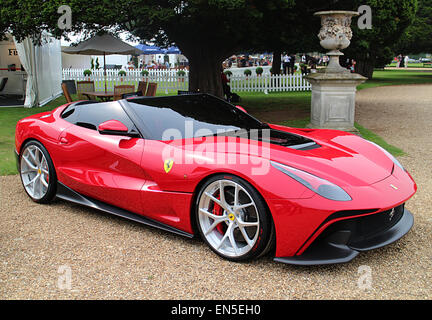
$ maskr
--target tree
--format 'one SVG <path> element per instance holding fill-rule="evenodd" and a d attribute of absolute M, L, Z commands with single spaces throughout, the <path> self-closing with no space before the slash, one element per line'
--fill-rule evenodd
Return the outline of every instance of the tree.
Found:
<path fill-rule="evenodd" d="M 356 71 L 371 78 L 373 69 L 379 59 L 390 56 L 394 45 L 414 19 L 418 0 L 334 0 L 330 1 L 312 0 L 305 1 L 295 0 L 127 0 L 120 1 L 100 0 L 96 2 L 91 0 L 3 0 L 0 9 L 0 36 L 10 31 L 19 41 L 30 35 L 34 39 L 39 39 L 41 31 L 45 30 L 57 37 L 67 36 L 69 32 L 84 32 L 84 37 L 88 37 L 102 30 L 114 32 L 129 31 L 135 37 L 144 41 L 153 41 L 164 48 L 175 43 L 189 60 L 190 67 L 189 88 L 222 96 L 222 86 L 220 76 L 221 61 L 233 54 L 246 51 L 273 51 L 276 58 L 282 51 L 303 52 L 319 50 L 319 42 L 317 36 L 319 29 L 319 18 L 312 16 L 315 11 L 334 9 L 347 9 L 356 11 L 360 4 L 371 5 L 373 14 L 373 30 L 359 30 L 353 22 L 354 35 L 351 46 L 345 52 L 346 56 L 354 58 L 357 62 Z M 61 5 L 69 5 L 72 13 L 72 30 L 64 30 L 60 28 L 58 22 L 60 15 L 56 12 Z"/>
<path fill-rule="evenodd" d="M 288 2 L 281 4 L 278 6 L 272 2 L 262 1 L 257 3 L 258 8 L 262 14 L 262 21 L 259 29 L 250 40 L 250 51 L 260 52 L 273 52 L 272 74 L 280 74 L 281 64 L 281 54 L 285 51 L 291 51 L 296 52 L 296 45 L 299 39 L 303 39 L 297 35 L 301 32 L 296 24 L 296 17 L 302 14 L 298 9 L 297 5 L 299 2 Z"/>
<path fill-rule="evenodd" d="M 432 0 L 419 0 L 417 13 L 413 23 L 406 30 L 406 31 L 397 44 L 395 50 L 396 53 L 411 54 L 428 53 L 432 53 Z"/>
<path fill-rule="evenodd" d="M 414 20 L 417 9 L 417 0 L 356 0 L 354 1 L 346 1 L 343 7 L 356 11 L 360 5 L 369 5 L 372 10 L 372 29 L 359 29 L 354 20 L 352 24 L 353 34 L 350 47 L 344 50 L 345 55 L 356 60 L 355 71 L 360 74 L 372 80 L 374 67 L 381 67 L 390 62 L 395 54 L 395 45 L 403 35 L 405 31 L 411 24 Z"/>
<path fill-rule="evenodd" d="M 260 10 L 263 12 L 263 25 L 260 29 L 260 33 L 255 37 L 254 49 L 266 51 L 270 48 L 273 53 L 273 73 L 280 74 L 281 53 L 285 52 L 289 54 L 303 52 L 314 52 L 322 50 L 317 35 L 320 28 L 320 19 L 313 16 L 314 12 L 329 9 L 328 4 L 320 0 L 315 0 L 301 1 L 297 0 L 292 4 L 288 4 L 281 8 L 276 8 L 272 6 L 265 1 L 262 1 Z"/>
<path fill-rule="evenodd" d="M 189 86 L 190 90 L 198 90 L 215 94 L 221 96 L 223 95 L 220 73 L 223 60 L 235 53 L 251 48 L 255 37 L 259 33 L 265 22 L 260 0 L 197 0 L 193 1 L 157 1 L 161 14 L 155 17 L 153 15 L 149 26 L 148 19 L 148 11 L 142 7 L 137 16 L 130 17 L 138 27 L 131 29 L 132 33 L 142 39 L 148 39 L 155 35 L 156 43 L 166 47 L 171 42 L 175 42 L 184 55 L 188 57 L 190 67 Z M 274 8 L 284 8 L 293 2 L 293 0 L 271 0 L 266 2 Z"/>
<path fill-rule="evenodd" d="M 360 5 L 369 5 L 372 10 L 372 29 L 359 29 L 357 25 L 357 19 L 353 17 L 351 26 L 353 30 L 353 36 L 350 47 L 344 50 L 345 55 L 340 59 L 351 58 L 356 60 L 356 72 L 361 74 L 371 79 L 374 67 L 386 65 L 394 56 L 396 51 L 395 45 L 413 21 L 417 10 L 417 0 L 343 0 L 323 1 L 315 0 L 301 1 L 297 0 L 293 5 L 277 10 L 268 5 L 263 0 L 260 9 L 263 14 L 263 25 L 255 39 L 254 47 L 264 50 L 272 49 L 274 54 L 273 69 L 277 72 L 280 68 L 280 53 L 285 52 L 306 52 L 323 51 L 319 44 L 317 36 L 320 28 L 320 19 L 314 16 L 314 12 L 329 10 L 344 10 L 357 11 Z M 430 24 L 417 32 L 418 36 L 413 41 L 419 41 L 421 31 L 431 28 Z M 430 22 L 430 19 L 418 20 L 418 24 Z M 431 6 L 426 4 L 424 6 L 431 10 Z M 419 0 L 430 3 L 432 0 Z M 423 40 L 422 44 L 431 40 Z M 428 12 L 426 8 L 422 12 Z"/>
<path fill-rule="evenodd" d="M 0 24 L 0 34 L 10 30 L 19 41 L 28 36 L 38 39 L 41 30 L 46 30 L 56 36 L 67 35 L 67 31 L 82 32 L 88 37 L 101 30 L 118 32 L 127 30 L 134 36 L 144 41 L 152 41 L 161 46 L 166 47 L 175 43 L 189 60 L 190 71 L 189 86 L 190 90 L 198 90 L 222 96 L 223 92 L 220 78 L 221 64 L 224 59 L 234 53 L 250 47 L 251 40 L 262 25 L 263 14 L 259 8 L 260 0 L 131 0 L 117 1 L 103 0 L 96 2 L 89 0 L 19 0 L 18 8 L 15 0 L 2 0 Z M 72 15 L 72 30 L 63 30 L 59 28 L 57 8 L 65 4 L 71 7 Z M 283 7 L 294 0 L 268 0 L 276 8 Z"/>

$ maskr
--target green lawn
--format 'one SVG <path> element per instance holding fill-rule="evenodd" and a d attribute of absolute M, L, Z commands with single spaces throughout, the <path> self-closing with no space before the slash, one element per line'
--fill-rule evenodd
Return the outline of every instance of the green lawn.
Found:
<path fill-rule="evenodd" d="M 288 109 L 292 110 L 293 116 L 286 119 L 282 118 L 275 122 L 294 127 L 305 127 L 309 122 L 309 117 L 305 116 L 301 117 L 295 116 L 297 112 L 304 114 L 310 110 L 311 92 L 278 92 L 266 94 L 262 93 L 253 93 L 239 92 L 242 99 L 239 104 L 243 106 L 253 115 L 260 112 L 274 111 Z M 14 156 L 13 152 L 14 148 L 14 137 L 15 127 L 18 120 L 33 114 L 51 110 L 65 103 L 63 96 L 44 106 L 45 107 L 28 109 L 24 108 L 0 108 L 0 175 L 17 174 L 16 169 Z M 432 83 L 432 72 L 422 72 L 407 70 L 387 70 L 383 71 L 375 71 L 374 75 L 374 79 L 363 84 L 358 87 L 359 90 L 372 87 L 388 85 L 415 84 Z M 402 155 L 403 151 L 396 147 L 388 144 L 381 138 L 358 124 L 355 124 L 357 128 L 364 137 L 373 141 L 380 145 L 396 156 Z M 164 92 L 158 91 L 157 95 L 165 95 Z M 175 94 L 173 91 L 169 94 Z"/>
<path fill-rule="evenodd" d="M 428 64 L 425 65 L 424 63 L 408 63 L 408 68 L 424 68 L 426 67 L 427 68 L 432 66 Z M 397 63 L 395 62 L 394 62 L 390 64 L 389 63 L 388 67 L 396 67 Z"/>
<path fill-rule="evenodd" d="M 299 109 L 310 108 L 311 91 L 293 91 L 291 92 L 272 92 L 266 95 L 266 94 L 259 92 L 237 92 L 241 97 L 241 101 L 239 104 L 246 107 L 253 112 L 275 110 L 279 110 L 287 108 Z"/>
<path fill-rule="evenodd" d="M 358 91 L 359 90 L 372 87 L 394 85 L 417 84 L 423 84 L 432 83 L 432 71 L 414 71 L 409 69 L 407 70 L 395 70 L 375 71 L 372 80 L 369 80 L 357 87 Z"/>

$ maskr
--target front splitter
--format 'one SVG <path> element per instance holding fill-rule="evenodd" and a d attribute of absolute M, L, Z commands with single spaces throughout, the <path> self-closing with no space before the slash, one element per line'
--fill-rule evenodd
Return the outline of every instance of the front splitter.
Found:
<path fill-rule="evenodd" d="M 321 242 L 312 244 L 302 255 L 290 257 L 278 257 L 274 258 L 274 261 L 287 264 L 300 265 L 320 265 L 346 263 L 354 259 L 361 251 L 367 251 L 383 247 L 392 243 L 398 240 L 408 233 L 414 223 L 414 218 L 411 212 L 406 209 L 404 209 L 403 215 L 397 224 L 373 237 L 363 241 L 354 243 L 356 245 L 350 245 L 323 241 Z"/>

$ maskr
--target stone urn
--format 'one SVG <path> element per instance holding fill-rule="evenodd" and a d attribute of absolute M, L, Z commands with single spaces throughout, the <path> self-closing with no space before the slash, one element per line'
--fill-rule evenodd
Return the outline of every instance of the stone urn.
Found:
<path fill-rule="evenodd" d="M 324 72 L 335 72 L 339 73 L 344 72 L 349 72 L 348 70 L 340 66 L 339 61 L 339 56 L 344 55 L 341 51 L 349 46 L 352 37 L 351 20 L 353 16 L 358 16 L 359 12 L 349 11 L 321 11 L 313 14 L 320 17 L 321 17 L 321 28 L 318 37 L 320 40 L 320 44 L 324 49 L 331 50 L 326 54 L 329 56 L 330 60 L 328 65 Z"/>
<path fill-rule="evenodd" d="M 314 128 L 322 128 L 342 130 L 357 133 L 354 123 L 355 109 L 355 101 L 356 87 L 367 79 L 339 65 L 339 57 L 344 54 L 340 51 L 346 48 L 350 45 L 352 34 L 350 26 L 352 17 L 360 14 L 358 12 L 346 11 L 323 11 L 313 14 L 320 17 L 322 26 L 318 35 L 321 46 L 330 51 L 326 54 L 330 57 L 329 65 L 315 73 L 307 75 L 306 79 L 312 84 L 311 110 L 311 122 L 307 127 Z"/>

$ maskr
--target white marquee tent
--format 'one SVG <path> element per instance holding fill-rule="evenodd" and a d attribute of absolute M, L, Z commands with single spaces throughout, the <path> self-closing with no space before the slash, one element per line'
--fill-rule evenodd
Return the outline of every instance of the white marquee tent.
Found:
<path fill-rule="evenodd" d="M 23 41 L 19 43 L 10 35 L 6 41 L 0 42 L 0 78 L 8 77 L 5 89 L 0 93 L 4 95 L 10 94 L 22 95 L 26 98 L 22 100 L 22 106 L 27 107 L 41 106 L 47 103 L 61 94 L 62 68 L 60 41 L 46 35 L 44 35 L 40 46 L 35 46 L 30 38 L 27 38 Z"/>

